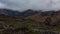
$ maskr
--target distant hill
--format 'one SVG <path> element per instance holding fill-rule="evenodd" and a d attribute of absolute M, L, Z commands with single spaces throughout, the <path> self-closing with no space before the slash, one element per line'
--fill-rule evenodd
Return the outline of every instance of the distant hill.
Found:
<path fill-rule="evenodd" d="M 12 17 L 19 16 L 20 18 L 22 17 L 26 19 L 30 19 L 37 22 L 45 22 L 45 21 L 47 18 L 50 18 L 51 19 L 51 23 L 50 24 L 53 23 L 54 24 L 55 23 L 56 24 L 57 23 L 57 20 L 60 20 L 60 10 L 59 11 L 44 11 L 43 12 L 40 10 L 40 11 L 34 11 L 34 10 L 31 10 L 31 9 L 25 10 L 26 11 L 20 12 L 20 11 L 14 11 L 14 10 L 10 10 L 10 9 L 0 9 L 0 15 L 12 16 Z M 20 16 L 22 16 L 20 17 Z"/>
<path fill-rule="evenodd" d="M 0 15 L 3 14 L 9 16 L 21 16 L 25 17 L 31 15 L 35 13 L 33 10 L 29 9 L 25 11 L 21 12 L 20 11 L 16 11 L 8 9 L 0 9 Z"/>
<path fill-rule="evenodd" d="M 46 30 L 48 30 L 48 33 L 50 31 L 53 32 L 53 31 L 57 31 L 60 32 L 60 11 L 44 11 L 43 13 L 42 11 L 34 11 L 34 10 L 29 9 L 22 12 L 11 10 L 10 9 L 0 9 L 0 32 L 1 34 L 15 34 L 16 33 L 16 34 L 19 34 L 22 33 L 23 34 L 24 33 L 30 34 L 31 33 L 31 34 L 35 34 L 36 33 L 36 34 L 40 34 L 40 32 L 39 31 L 43 32 L 45 30 L 46 33 Z M 22 17 L 19 16 L 22 16 Z M 23 18 L 22 18 L 23 17 Z M 55 32 L 54 33 L 55 33 Z"/>

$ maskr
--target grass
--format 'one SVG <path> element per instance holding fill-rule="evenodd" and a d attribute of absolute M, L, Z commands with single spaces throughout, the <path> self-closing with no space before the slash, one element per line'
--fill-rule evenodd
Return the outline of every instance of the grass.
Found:
<path fill-rule="evenodd" d="M 50 30 L 55 31 L 53 30 L 60 32 L 60 26 L 58 27 L 52 27 L 55 29 L 50 28 L 50 29 L 47 28 L 42 26 L 42 27 L 41 29 L 41 25 L 37 25 L 40 23 L 37 24 L 37 22 L 28 20 L 21 19 L 21 18 L 18 19 L 16 18 L 17 19 L 13 18 L 8 17 L 10 18 L 5 18 L 1 17 L 0 20 L 1 22 L 2 20 L 5 24 L 2 26 L 8 25 L 7 29 L 16 29 L 24 27 L 26 27 L 30 30 L 37 29 L 42 30 L 40 29 L 45 30 Z M 40 34 L 37 32 L 31 32 L 28 34 Z"/>

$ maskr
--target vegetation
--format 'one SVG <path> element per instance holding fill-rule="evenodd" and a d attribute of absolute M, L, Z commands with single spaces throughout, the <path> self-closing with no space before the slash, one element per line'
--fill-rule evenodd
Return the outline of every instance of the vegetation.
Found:
<path fill-rule="evenodd" d="M 34 14 L 34 15 L 22 18 L 23 17 L 18 16 L 12 17 L 14 16 L 7 16 L 2 14 L 1 16 L 0 14 L 0 34 L 24 34 L 22 33 L 27 34 L 41 34 L 37 31 L 44 30 L 46 31 L 46 30 L 54 32 L 52 31 L 55 31 L 60 32 L 60 21 L 59 14 L 57 15 L 52 15 L 54 16 L 49 15 L 43 16 L 40 14 Z M 41 31 L 41 32 L 42 32 L 43 31 Z"/>

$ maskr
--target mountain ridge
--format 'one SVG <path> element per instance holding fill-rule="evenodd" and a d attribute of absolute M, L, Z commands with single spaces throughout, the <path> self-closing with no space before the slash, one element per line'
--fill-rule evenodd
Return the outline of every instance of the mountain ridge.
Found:
<path fill-rule="evenodd" d="M 53 11 L 46 11 L 44 12 L 40 10 L 41 11 L 35 11 L 31 9 L 26 10 L 22 12 L 18 11 L 16 11 L 8 9 L 0 9 L 0 15 L 3 14 L 9 16 L 21 16 L 25 17 L 30 16 L 36 14 L 41 14 L 43 16 L 53 16 L 54 14 L 58 15 L 60 12 L 60 10 L 56 11 L 51 10 Z"/>

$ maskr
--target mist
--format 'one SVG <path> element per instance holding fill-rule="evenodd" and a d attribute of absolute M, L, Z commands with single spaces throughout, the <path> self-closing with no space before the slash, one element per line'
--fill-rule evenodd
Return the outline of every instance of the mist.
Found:
<path fill-rule="evenodd" d="M 29 9 L 38 10 L 42 10 L 46 11 L 49 10 L 60 10 L 60 0 L 0 0 L 0 8 L 5 8 L 15 10 L 23 11 Z"/>

